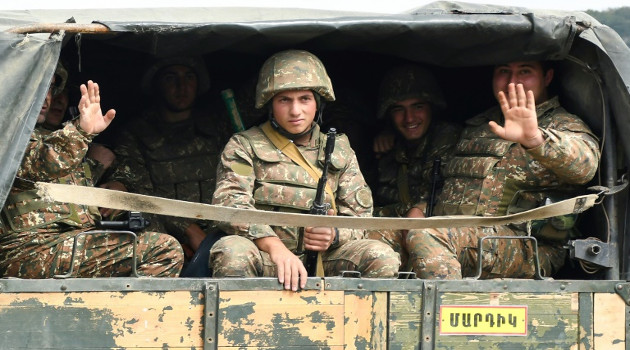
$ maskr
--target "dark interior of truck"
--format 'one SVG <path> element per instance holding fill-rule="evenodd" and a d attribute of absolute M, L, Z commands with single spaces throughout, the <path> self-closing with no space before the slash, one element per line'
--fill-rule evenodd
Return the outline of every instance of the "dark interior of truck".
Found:
<path fill-rule="evenodd" d="M 437 50 L 436 46 L 410 47 L 412 54 L 390 53 L 381 40 L 361 40 L 369 44 L 362 49 L 355 44 L 344 50 L 342 44 L 329 45 L 323 40 L 287 40 L 285 45 L 264 41 L 248 46 L 247 41 L 220 49 L 220 44 L 212 43 L 212 48 L 204 47 L 204 41 L 192 36 L 199 46 L 195 47 L 189 43 L 180 51 L 172 47 L 157 55 L 199 55 L 205 61 L 211 80 L 210 90 L 198 99 L 198 103 L 209 109 L 218 118 L 229 118 L 219 92 L 228 88 L 234 90 L 236 102 L 246 127 L 257 125 L 267 118 L 265 111 L 255 109 L 253 99 L 258 70 L 266 58 L 277 51 L 294 48 L 311 51 L 322 60 L 331 78 L 337 99 L 325 107 L 323 118 L 323 128 L 335 127 L 348 135 L 369 185 L 374 178 L 375 162 L 371 144 L 374 137 L 390 127 L 387 121 L 377 120 L 375 115 L 378 87 L 384 72 L 391 67 L 404 63 L 417 63 L 430 69 L 435 75 L 444 93 L 448 107 L 437 116 L 441 119 L 460 123 L 496 103 L 492 95 L 490 81 L 492 66 L 499 57 L 511 57 L 503 52 L 493 56 L 492 46 L 485 48 L 489 52 L 483 56 L 478 53 L 468 62 L 464 50 L 455 58 L 450 57 L 445 65 L 438 64 L 441 54 L 433 55 L 422 50 Z M 66 36 L 60 59 L 69 71 L 70 105 L 76 105 L 78 98 L 78 85 L 90 79 L 100 83 L 103 109 L 115 108 L 118 115 L 112 125 L 94 141 L 115 147 L 117 134 L 150 103 L 150 96 L 143 94 L 140 84 L 145 70 L 155 58 L 155 52 L 148 53 L 146 47 L 151 40 L 156 40 L 151 33 L 146 35 L 125 33 L 109 41 L 107 35 Z M 556 74 L 551 88 L 552 94 L 558 94 L 564 107 L 586 120 L 596 134 L 610 146 L 608 151 L 604 151 L 599 173 L 590 185 L 602 184 L 606 178 L 617 179 L 626 171 L 619 161 L 623 156 L 616 153 L 614 128 L 609 108 L 601 103 L 606 98 L 597 75 L 597 54 L 593 47 L 576 41 L 568 55 L 554 62 Z M 578 228 L 584 237 L 593 237 L 605 242 L 610 239 L 603 234 L 611 232 L 610 209 L 599 205 L 580 216 Z M 581 268 L 575 263 L 567 265 L 557 278 L 605 278 L 596 266 Z M 338 41 L 351 41 L 352 37 L 346 36 Z M 182 33 L 180 40 L 187 40 Z"/>

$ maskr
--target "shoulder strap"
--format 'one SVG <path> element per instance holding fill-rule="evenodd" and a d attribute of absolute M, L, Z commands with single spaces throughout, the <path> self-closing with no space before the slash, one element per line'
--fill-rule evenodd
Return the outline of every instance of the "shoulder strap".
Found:
<path fill-rule="evenodd" d="M 290 140 L 283 136 L 275 130 L 274 130 L 269 121 L 268 121 L 262 125 L 261 128 L 264 133 L 274 145 L 279 150 L 288 157 L 307 171 L 315 180 L 317 182 L 321 176 L 319 170 L 306 160 L 295 144 Z M 335 203 L 335 196 L 331 188 L 328 183 L 326 183 L 325 190 L 330 197 L 332 202 L 331 205 L 336 214 L 337 211 Z"/>

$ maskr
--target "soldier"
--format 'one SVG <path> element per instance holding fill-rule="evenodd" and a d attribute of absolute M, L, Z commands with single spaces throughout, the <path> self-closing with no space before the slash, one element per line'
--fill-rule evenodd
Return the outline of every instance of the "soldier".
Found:
<path fill-rule="evenodd" d="M 55 73 L 57 80 L 64 82 L 62 90 L 53 96 L 49 106 L 44 106 L 44 111 L 40 113 L 45 116 L 40 129 L 43 134 L 47 135 L 56 130 L 61 129 L 69 105 L 68 86 L 64 83 L 68 81 L 68 73 L 62 63 L 58 62 L 57 68 Z M 115 154 L 107 147 L 98 143 L 91 142 L 88 146 L 85 160 L 90 167 L 90 172 L 93 184 L 98 185 L 99 181 L 103 178 L 107 170 L 111 167 L 115 160 Z"/>
<path fill-rule="evenodd" d="M 445 183 L 435 211 L 439 215 L 469 215 L 492 216 L 504 215 L 518 208 L 527 209 L 540 205 L 550 196 L 550 191 L 563 191 L 590 181 L 595 175 L 600 157 L 597 139 L 584 122 L 561 107 L 557 97 L 549 97 L 548 88 L 553 78 L 554 71 L 547 62 L 523 61 L 498 65 L 494 69 L 492 86 L 499 105 L 467 121 L 453 158 L 445 169 Z M 478 237 L 527 235 L 527 228 L 518 225 L 414 230 L 409 231 L 406 241 L 414 271 L 422 278 L 456 279 L 476 274 L 477 258 Z M 531 278 L 535 274 L 533 246 L 530 241 L 498 239 L 488 241 L 482 260 L 483 277 Z M 549 219 L 538 232 L 551 232 L 540 237 L 539 258 L 543 275 L 551 275 L 564 265 L 566 252 L 563 247 L 563 237 L 553 237 L 569 229 L 571 225 L 558 225 Z"/>
<path fill-rule="evenodd" d="M 101 220 L 97 208 L 57 202 L 51 203 L 43 201 L 32 188 L 32 181 L 43 181 L 88 186 L 93 186 L 89 173 L 90 168 L 82 161 L 93 137 L 107 127 L 115 116 L 115 110 L 109 110 L 104 116 L 101 112 L 99 86 L 91 81 L 80 87 L 81 97 L 79 104 L 80 118 L 55 131 L 43 130 L 40 124 L 44 122 L 54 92 L 64 88 L 65 77 L 58 73 L 49 90 L 38 119 L 38 125 L 34 131 L 10 193 L 2 211 L 2 224 L 0 228 L 0 275 L 7 277 L 34 278 L 51 278 L 55 275 L 66 273 L 70 268 L 70 258 L 75 235 L 95 227 L 95 221 Z M 77 256 L 74 262 L 74 269 L 78 276 L 87 277 L 127 276 L 131 271 L 133 239 L 126 235 L 108 234 L 104 235 L 87 235 L 77 241 Z M 138 236 L 138 273 L 147 276 L 176 277 L 181 270 L 183 258 L 180 245 L 170 236 L 153 232 L 144 232 Z"/>
<path fill-rule="evenodd" d="M 446 107 L 442 92 L 432 74 L 427 70 L 416 65 L 407 64 L 395 68 L 386 73 L 379 90 L 377 119 L 389 118 L 397 134 L 393 148 L 379 158 L 378 169 L 378 182 L 375 193 L 375 205 L 374 216 L 385 217 L 425 217 L 427 205 L 434 188 L 438 189 L 438 179 L 434 174 L 433 167 L 435 159 L 440 159 L 440 165 L 446 162 L 458 139 L 460 128 L 454 124 L 439 121 L 440 114 Z M 368 237 L 385 241 L 401 254 L 402 267 L 406 269 L 407 255 L 403 237 L 407 232 L 403 230 L 380 230 L 368 232 Z"/>
<path fill-rule="evenodd" d="M 143 91 L 153 97 L 154 105 L 144 113 L 142 117 L 128 124 L 115 149 L 118 164 L 105 187 L 120 190 L 194 202 L 210 203 L 216 180 L 216 169 L 220 152 L 227 139 L 227 124 L 197 106 L 198 97 L 209 89 L 210 83 L 203 59 L 194 57 L 171 57 L 156 61 L 145 73 L 142 83 Z M 211 222 L 175 217 L 159 217 L 158 227 L 163 227 L 180 241 L 189 258 L 204 241 L 204 251 L 208 254 L 210 247 L 219 236 L 215 226 Z M 205 269 L 207 265 L 208 255 L 200 265 Z M 107 216 L 112 211 L 105 211 Z"/>
<path fill-rule="evenodd" d="M 261 125 L 235 135 L 230 140 L 223 151 L 217 174 L 218 180 L 212 204 L 234 207 L 276 211 L 307 213 L 315 196 L 317 181 L 306 169 L 293 160 L 300 155 L 321 173 L 326 135 L 321 132 L 318 124 L 324 103 L 335 99 L 330 79 L 321 61 L 308 51 L 288 50 L 273 55 L 262 65 L 256 90 L 256 108 L 268 108 L 270 120 Z M 297 290 L 305 286 L 307 274 L 302 260 L 303 254 L 295 254 L 303 248 L 321 253 L 325 276 L 335 275 L 344 270 L 358 270 L 366 277 L 395 277 L 400 263 L 398 255 L 387 245 L 377 241 L 364 239 L 364 230 L 323 227 L 303 227 L 303 247 L 297 246 L 301 228 L 267 225 L 246 225 L 235 223 L 223 223 L 222 227 L 231 235 L 220 239 L 211 250 L 210 263 L 216 277 L 235 276 L 276 276 L 285 289 Z M 327 194 L 326 199 L 336 210 L 335 215 L 370 216 L 372 212 L 371 193 L 359 169 L 355 155 L 346 137 L 337 137 L 329 169 L 328 180 L 333 196 Z"/>

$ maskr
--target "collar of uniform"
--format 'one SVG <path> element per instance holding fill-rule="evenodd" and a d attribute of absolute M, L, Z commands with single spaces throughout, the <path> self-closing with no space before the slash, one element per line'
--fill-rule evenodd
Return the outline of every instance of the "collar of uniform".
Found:
<path fill-rule="evenodd" d="M 322 137 L 320 127 L 316 122 L 315 125 L 312 130 L 310 139 L 308 145 L 300 147 L 315 148 L 320 147 L 320 146 L 322 142 L 320 139 Z M 296 146 L 300 146 L 298 145 L 296 144 Z"/>
<path fill-rule="evenodd" d="M 400 137 L 397 138 L 394 150 L 395 154 L 395 158 L 398 163 L 409 163 L 410 159 L 421 158 L 424 153 L 428 143 L 429 137 L 432 131 L 430 127 L 425 134 L 421 139 L 417 145 L 411 146 L 406 143 L 405 140 Z"/>

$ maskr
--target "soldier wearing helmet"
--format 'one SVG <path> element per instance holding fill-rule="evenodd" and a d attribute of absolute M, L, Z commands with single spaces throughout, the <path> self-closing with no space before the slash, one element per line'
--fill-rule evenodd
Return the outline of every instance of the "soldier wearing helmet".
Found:
<path fill-rule="evenodd" d="M 38 125 L 33 132 L 12 188 L 2 211 L 0 230 L 0 276 L 26 278 L 52 278 L 56 275 L 68 273 L 70 266 L 70 256 L 75 238 L 79 233 L 95 228 L 96 222 L 101 219 L 97 208 L 69 203 L 50 203 L 42 199 L 32 187 L 32 181 L 39 181 L 87 186 L 93 186 L 90 167 L 85 160 L 86 151 L 93 138 L 108 127 L 115 115 L 115 110 L 110 110 L 103 116 L 100 105 L 100 90 L 96 83 L 90 81 L 85 85 L 81 85 L 81 99 L 78 107 L 80 114 L 79 119 L 66 123 L 61 129 L 53 131 L 41 127 L 46 114 L 38 116 Z M 134 246 L 126 235 L 87 235 L 77 239 L 77 253 L 74 269 L 79 277 L 129 276 L 131 271 L 132 252 L 142 257 L 138 262 L 138 273 L 147 276 L 176 277 L 181 270 L 183 259 L 181 248 L 177 241 L 168 235 L 155 232 L 143 232 L 138 235 L 137 252 L 133 250 Z M 59 64 L 42 109 L 46 113 L 53 94 L 64 87 L 68 72 Z"/>
<path fill-rule="evenodd" d="M 377 118 L 382 119 L 388 118 L 396 132 L 392 149 L 381 155 L 378 165 L 378 181 L 374 195 L 375 207 L 374 216 L 389 217 L 423 217 L 432 190 L 434 160 L 439 159 L 445 164 L 459 136 L 460 128 L 456 125 L 439 120 L 440 114 L 446 107 L 442 92 L 430 71 L 416 65 L 406 64 L 390 69 L 382 80 L 378 95 Z M 404 231 L 398 230 L 369 231 L 368 237 L 381 240 L 391 245 L 400 255 L 404 269 L 407 255 L 404 243 Z"/>
<path fill-rule="evenodd" d="M 288 50 L 274 54 L 262 65 L 256 90 L 256 107 L 268 109 L 269 121 L 233 136 L 223 151 L 218 170 L 218 180 L 212 204 L 243 208 L 289 212 L 307 213 L 315 196 L 317 181 L 306 169 L 293 160 L 287 147 L 302 155 L 305 160 L 321 172 L 327 135 L 321 132 L 317 122 L 325 101 L 333 101 L 335 97 L 330 79 L 321 61 L 314 54 L 299 50 Z M 307 274 L 302 261 L 304 249 L 321 252 L 325 276 L 336 275 L 343 270 L 360 271 L 364 277 L 395 277 L 399 266 L 399 257 L 391 248 L 381 242 L 365 239 L 363 230 L 323 227 L 286 227 L 269 225 L 225 223 L 221 226 L 230 235 L 219 240 L 211 250 L 210 262 L 216 277 L 233 276 L 275 276 L 286 289 L 296 290 L 305 286 Z M 326 200 L 334 209 L 329 215 L 370 216 L 372 212 L 371 193 L 360 171 L 354 152 L 345 136 L 337 136 L 329 167 L 328 182 L 335 198 L 327 195 Z M 303 246 L 298 247 L 298 236 L 303 228 Z"/>
<path fill-rule="evenodd" d="M 562 108 L 557 97 L 550 96 L 549 88 L 555 72 L 546 62 L 532 61 L 516 61 L 494 66 L 492 85 L 498 105 L 468 120 L 452 157 L 444 171 L 444 185 L 435 209 L 436 215 L 459 215 L 500 216 L 534 208 L 544 204 L 552 192 L 574 191 L 595 177 L 601 155 L 597 139 L 590 129 L 581 119 Z M 482 267 L 481 278 L 532 278 L 535 274 L 535 260 L 539 260 L 542 276 L 551 276 L 563 266 L 566 257 L 565 244 L 572 225 L 570 221 L 553 219 L 521 225 L 512 224 L 481 227 L 444 228 L 409 230 L 405 242 L 414 271 L 422 278 L 455 279 L 475 275 L 480 258 Z M 477 247 L 480 238 L 491 236 L 530 236 L 538 237 L 538 249 L 529 241 L 517 239 L 490 239 L 486 247 L 489 253 L 479 257 Z"/>
<path fill-rule="evenodd" d="M 210 203 L 216 180 L 216 168 L 220 152 L 227 139 L 227 122 L 217 114 L 198 104 L 199 96 L 207 92 L 211 84 L 203 58 L 177 56 L 157 59 L 147 70 L 142 80 L 142 91 L 151 97 L 151 105 L 146 109 L 141 117 L 129 123 L 118 140 L 115 150 L 118 162 L 109 182 L 103 186 L 107 188 L 193 202 Z M 188 262 L 203 243 L 205 252 L 220 235 L 212 222 L 184 218 L 159 216 L 151 219 L 153 226 L 159 230 L 164 230 L 179 240 L 185 250 Z M 104 210 L 103 215 L 110 215 L 112 210 Z M 185 268 L 184 275 L 192 270 Z"/>
<path fill-rule="evenodd" d="M 44 114 L 44 120 L 42 123 L 38 118 L 38 124 L 42 133 L 46 135 L 56 130 L 63 128 L 63 124 L 69 104 L 68 84 L 67 84 L 69 73 L 60 60 L 55 71 L 55 83 L 51 91 L 52 101 L 45 101 L 40 112 L 40 116 Z M 115 160 L 115 154 L 107 147 L 99 143 L 91 142 L 88 147 L 85 160 L 89 165 L 93 184 L 97 184 Z"/>

